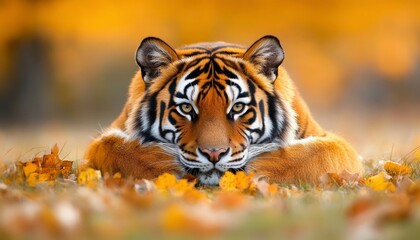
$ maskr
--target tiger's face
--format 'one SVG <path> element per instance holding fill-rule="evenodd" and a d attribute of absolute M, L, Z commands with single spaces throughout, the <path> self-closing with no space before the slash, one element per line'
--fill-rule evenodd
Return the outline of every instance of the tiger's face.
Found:
<path fill-rule="evenodd" d="M 137 109 L 133 129 L 144 145 L 149 142 L 162 143 L 173 152 L 177 152 L 177 159 L 186 171 L 196 175 L 203 184 L 218 184 L 220 176 L 227 170 L 235 171 L 244 168 L 248 161 L 261 152 L 272 150 L 273 144 L 276 148 L 283 142 L 290 127 L 288 122 L 287 111 L 279 96 L 274 92 L 273 83 L 277 77 L 277 70 L 283 59 L 283 52 L 277 39 L 268 35 L 255 43 L 248 50 L 232 45 L 221 43 L 191 46 L 175 51 L 160 39 L 148 38 L 143 41 L 137 52 L 137 62 L 141 68 L 143 79 L 146 83 L 146 92 Z"/>

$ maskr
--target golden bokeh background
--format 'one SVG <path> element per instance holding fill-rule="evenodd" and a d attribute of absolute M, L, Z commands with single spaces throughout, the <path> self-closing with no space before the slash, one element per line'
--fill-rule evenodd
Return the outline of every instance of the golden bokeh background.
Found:
<path fill-rule="evenodd" d="M 125 101 L 127 88 L 131 78 L 138 69 L 134 60 L 134 52 L 141 40 L 148 36 L 160 37 L 174 47 L 202 41 L 223 41 L 249 45 L 262 36 L 268 34 L 276 35 L 280 40 L 286 54 L 284 63 L 316 116 L 326 128 L 341 132 L 361 148 L 372 140 L 366 133 L 389 139 L 410 139 L 409 148 L 420 142 L 419 126 L 420 88 L 420 1 L 379 0 L 363 1 L 359 0 L 321 1 L 303 0 L 297 1 L 253 0 L 234 1 L 224 0 L 153 1 L 43 0 L 0 0 L 0 129 L 4 140 L 9 129 L 22 129 L 28 126 L 77 126 L 87 125 L 89 130 L 107 125 L 117 116 Z M 389 140 L 384 146 L 390 149 L 390 144 L 401 140 Z"/>

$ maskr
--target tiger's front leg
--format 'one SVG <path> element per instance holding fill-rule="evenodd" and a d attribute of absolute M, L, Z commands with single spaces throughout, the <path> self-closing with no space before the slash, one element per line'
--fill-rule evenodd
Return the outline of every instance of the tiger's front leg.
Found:
<path fill-rule="evenodd" d="M 108 173 L 112 175 L 118 172 L 125 177 L 131 176 L 137 178 L 153 179 L 164 173 L 170 173 L 179 176 L 182 174 L 182 167 L 177 161 L 175 156 L 162 148 L 161 146 L 155 144 L 141 145 L 138 140 L 130 140 L 126 134 L 120 130 L 113 129 L 95 139 L 88 147 L 85 155 L 85 159 L 88 160 L 88 166 L 100 170 L 103 174 Z"/>
<path fill-rule="evenodd" d="M 270 181 L 280 183 L 308 183 L 315 184 L 319 182 L 321 176 L 327 173 L 340 173 L 345 170 L 356 173 L 361 171 L 362 167 L 355 150 L 344 140 L 330 133 L 323 137 L 311 137 L 297 141 L 293 144 L 272 152 L 267 152 L 259 155 L 249 162 L 247 168 L 248 173 L 254 171 L 257 175 L 267 177 Z"/>

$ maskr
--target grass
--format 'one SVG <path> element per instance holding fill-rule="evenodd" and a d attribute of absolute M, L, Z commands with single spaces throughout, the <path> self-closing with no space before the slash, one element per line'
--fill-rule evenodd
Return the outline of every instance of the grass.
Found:
<path fill-rule="evenodd" d="M 208 238 L 233 239 L 327 239 L 415 239 L 417 230 L 420 226 L 420 149 L 416 148 L 401 158 L 400 164 L 409 167 L 411 172 L 402 174 L 393 173 L 376 159 L 365 161 L 366 175 L 353 180 L 346 175 L 329 176 L 320 186 L 300 185 L 276 185 L 268 190 L 270 185 L 246 176 L 236 176 L 228 181 L 242 181 L 241 187 L 237 185 L 231 189 L 224 188 L 194 187 L 194 183 L 162 176 L 157 180 L 153 181 L 122 179 L 118 176 L 99 176 L 94 170 L 86 169 L 78 172 L 75 162 L 72 170 L 68 174 L 63 172 L 62 157 L 66 154 L 53 148 L 52 152 L 44 151 L 45 156 L 34 169 L 28 167 L 28 163 L 11 163 L 1 165 L 0 190 L 0 239 L 43 239 L 48 238 L 117 239 L 185 239 Z M 375 185 L 368 185 L 367 181 L 380 181 L 375 178 L 381 171 L 387 176 Z M 53 168 L 48 168 L 47 159 Z M 30 162 L 36 161 L 29 157 Z"/>

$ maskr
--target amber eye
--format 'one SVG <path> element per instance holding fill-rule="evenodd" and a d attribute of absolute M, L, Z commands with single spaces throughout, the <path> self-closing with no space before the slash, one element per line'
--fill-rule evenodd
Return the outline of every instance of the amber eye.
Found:
<path fill-rule="evenodd" d="M 235 103 L 232 108 L 232 110 L 234 113 L 238 113 L 242 111 L 244 107 L 244 104 L 242 103 Z"/>
<path fill-rule="evenodd" d="M 183 103 L 185 104 L 182 104 L 180 108 L 181 108 L 182 111 L 186 114 L 192 113 L 191 112 L 193 109 L 192 105 L 187 103 Z"/>

